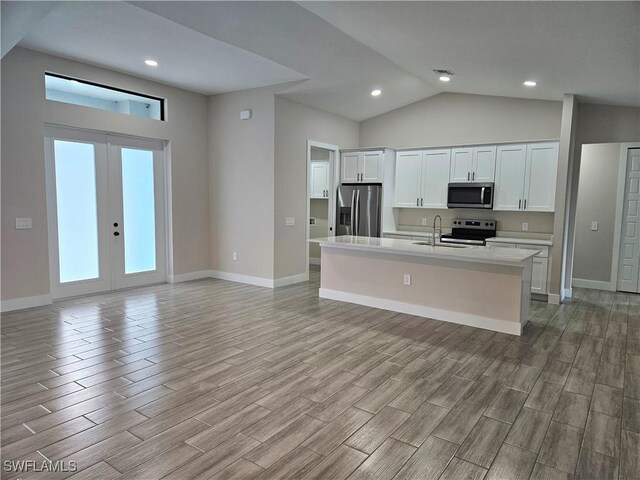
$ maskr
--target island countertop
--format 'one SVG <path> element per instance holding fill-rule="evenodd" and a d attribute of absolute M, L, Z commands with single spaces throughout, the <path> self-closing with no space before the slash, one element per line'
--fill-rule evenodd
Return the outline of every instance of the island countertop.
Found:
<path fill-rule="evenodd" d="M 480 263 L 499 265 L 524 266 L 526 260 L 536 255 L 538 251 L 502 247 L 498 246 L 461 246 L 437 245 L 433 247 L 429 245 L 417 245 L 415 240 L 356 236 L 338 236 L 334 237 L 318 238 L 309 239 L 309 242 L 317 243 L 322 247 L 357 250 L 411 256 L 415 256 L 439 259 Z"/>

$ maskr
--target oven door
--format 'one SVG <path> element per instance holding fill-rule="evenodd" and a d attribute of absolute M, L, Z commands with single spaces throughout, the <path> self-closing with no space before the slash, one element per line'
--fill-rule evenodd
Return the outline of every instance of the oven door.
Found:
<path fill-rule="evenodd" d="M 493 203 L 494 183 L 450 183 L 448 187 L 448 199 L 447 206 L 450 208 L 464 208 L 493 209 Z"/>

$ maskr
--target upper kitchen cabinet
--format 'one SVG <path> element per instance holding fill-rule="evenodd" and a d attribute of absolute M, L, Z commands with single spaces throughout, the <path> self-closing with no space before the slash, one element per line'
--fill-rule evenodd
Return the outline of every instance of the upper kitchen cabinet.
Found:
<path fill-rule="evenodd" d="M 451 149 L 435 149 L 433 150 L 408 151 L 398 152 L 396 156 L 396 165 L 394 207 L 447 208 L 447 191 L 451 159 Z"/>
<path fill-rule="evenodd" d="M 418 207 L 420 203 L 422 178 L 421 174 L 423 155 L 423 151 L 403 151 L 396 154 L 395 188 L 394 207 Z"/>
<path fill-rule="evenodd" d="M 479 146 L 477 147 L 471 147 L 455 148 L 451 150 L 451 165 L 449 181 L 453 183 L 482 182 L 494 182 L 496 155 L 496 146 Z"/>
<path fill-rule="evenodd" d="M 383 169 L 384 151 L 360 151 L 358 152 L 343 152 L 341 158 L 341 181 L 344 183 L 379 183 L 383 181 Z"/>
<path fill-rule="evenodd" d="M 558 156 L 558 142 L 529 144 L 505 145 L 497 147 L 497 156 L 495 180 L 494 210 L 519 211 L 554 212 L 556 176 Z"/>
<path fill-rule="evenodd" d="M 547 212 L 553 212 L 555 205 L 556 179 L 559 148 L 559 143 L 549 143 L 531 144 L 527 146 L 527 172 L 525 176 L 524 196 L 524 209 L 528 211 Z"/>
<path fill-rule="evenodd" d="M 320 198 L 328 198 L 330 193 L 329 180 L 329 162 L 323 161 L 312 161 L 310 165 L 310 174 L 309 197 L 317 199 Z"/>

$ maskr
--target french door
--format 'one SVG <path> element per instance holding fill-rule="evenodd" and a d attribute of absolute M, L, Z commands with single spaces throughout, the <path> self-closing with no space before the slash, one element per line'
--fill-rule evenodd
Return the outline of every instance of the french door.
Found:
<path fill-rule="evenodd" d="M 47 129 L 46 152 L 50 260 L 52 293 L 54 299 L 163 282 L 166 278 L 165 201 L 164 178 L 164 142 L 51 127 Z"/>

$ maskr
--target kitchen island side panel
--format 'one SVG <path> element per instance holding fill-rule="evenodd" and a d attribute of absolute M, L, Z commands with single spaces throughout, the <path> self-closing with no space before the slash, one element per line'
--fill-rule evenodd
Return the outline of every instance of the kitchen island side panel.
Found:
<path fill-rule="evenodd" d="M 520 335 L 522 326 L 528 320 L 530 293 L 531 259 L 526 260 L 523 265 L 496 265 L 391 254 L 324 247 L 321 258 L 321 282 L 320 297 L 350 302 L 513 334 Z M 411 274 L 411 285 L 403 285 L 404 274 Z"/>

